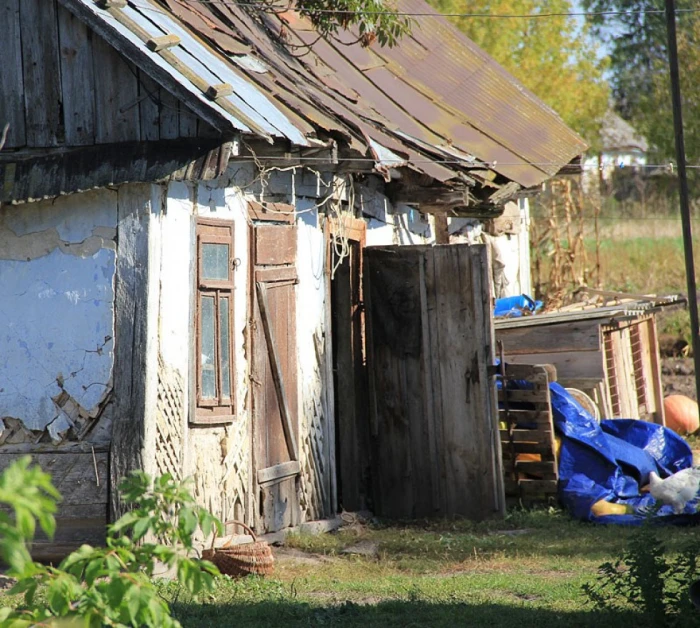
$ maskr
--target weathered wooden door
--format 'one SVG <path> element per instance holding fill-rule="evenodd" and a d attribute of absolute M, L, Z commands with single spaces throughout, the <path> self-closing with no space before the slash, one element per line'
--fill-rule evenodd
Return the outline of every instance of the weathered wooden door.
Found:
<path fill-rule="evenodd" d="M 352 512 L 370 507 L 370 443 L 367 392 L 367 383 L 364 352 L 364 321 L 362 297 L 362 251 L 365 241 L 365 221 L 347 218 L 341 230 L 329 226 L 328 240 L 329 246 L 329 266 L 333 270 L 331 282 L 331 297 L 335 415 L 336 427 L 337 503 L 333 506 Z M 332 253 L 339 248 L 345 252 L 342 258 Z"/>
<path fill-rule="evenodd" d="M 255 480 L 258 488 L 258 509 L 255 526 L 259 532 L 272 532 L 299 523 L 299 479 L 300 467 L 298 449 L 296 308 L 296 226 L 288 224 L 262 224 L 252 228 L 252 282 L 251 299 L 253 303 L 252 344 L 252 395 Z"/>
<path fill-rule="evenodd" d="M 505 505 L 495 383 L 490 367 L 494 362 L 494 342 L 487 252 L 485 246 L 451 245 L 444 246 L 372 247 L 365 249 L 364 268 L 370 398 L 370 421 L 372 433 L 375 512 L 382 516 L 405 518 L 460 515 L 477 520 L 504 514 Z"/>

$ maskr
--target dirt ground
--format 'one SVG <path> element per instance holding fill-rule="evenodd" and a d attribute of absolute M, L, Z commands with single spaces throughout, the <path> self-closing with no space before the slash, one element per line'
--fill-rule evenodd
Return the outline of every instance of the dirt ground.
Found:
<path fill-rule="evenodd" d="M 681 394 L 696 400 L 696 387 L 694 371 L 694 362 L 692 358 L 668 357 L 662 359 L 662 380 L 664 388 L 664 396 L 675 394 Z"/>

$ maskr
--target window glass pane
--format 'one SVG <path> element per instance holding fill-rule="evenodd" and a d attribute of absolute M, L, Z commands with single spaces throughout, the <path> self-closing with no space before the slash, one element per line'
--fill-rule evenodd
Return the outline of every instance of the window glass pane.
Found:
<path fill-rule="evenodd" d="M 201 303 L 200 321 L 201 329 L 201 356 L 200 360 L 201 368 L 201 395 L 203 399 L 213 399 L 217 398 L 216 389 L 215 320 L 215 301 L 214 297 L 208 296 L 202 296 Z"/>
<path fill-rule="evenodd" d="M 220 363 L 222 382 L 222 397 L 227 398 L 231 397 L 230 357 L 229 320 L 229 297 L 220 297 L 219 302 L 219 321 Z"/>
<path fill-rule="evenodd" d="M 202 279 L 223 280 L 227 281 L 229 277 L 228 271 L 229 267 L 229 246 L 225 244 L 202 243 Z"/>

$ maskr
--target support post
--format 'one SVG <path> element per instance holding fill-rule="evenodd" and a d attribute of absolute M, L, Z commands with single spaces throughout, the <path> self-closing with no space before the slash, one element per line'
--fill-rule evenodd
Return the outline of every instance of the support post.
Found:
<path fill-rule="evenodd" d="M 675 10 L 675 0 L 666 0 L 665 6 L 667 27 L 669 67 L 673 112 L 675 141 L 677 160 L 680 203 L 688 296 L 688 302 L 690 317 L 696 384 L 696 398 L 700 403 L 700 346 L 697 297 L 689 203 L 689 199 L 684 141 L 677 45 Z"/>

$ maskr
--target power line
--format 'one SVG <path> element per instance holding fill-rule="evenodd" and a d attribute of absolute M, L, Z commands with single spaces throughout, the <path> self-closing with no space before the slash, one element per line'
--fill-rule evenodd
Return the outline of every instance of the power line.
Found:
<path fill-rule="evenodd" d="M 466 159 L 452 159 L 442 160 L 438 158 L 410 159 L 383 159 L 368 157 L 338 157 L 338 162 L 367 163 L 372 163 L 390 167 L 399 167 L 412 164 L 459 165 L 468 168 L 488 168 L 524 166 L 565 168 L 567 164 L 562 165 L 561 162 L 536 162 L 524 161 L 510 162 L 475 160 L 470 162 Z M 677 167 L 673 162 L 668 163 L 629 165 L 607 164 L 601 167 L 595 164 L 582 164 L 571 168 L 588 171 L 613 170 L 619 172 L 626 170 L 665 170 L 672 174 L 676 172 Z M 235 157 L 236 161 L 254 161 L 255 158 L 268 161 L 292 161 L 329 163 L 330 157 L 317 156 L 275 155 L 257 155 L 251 156 Z M 700 165 L 686 165 L 686 169 L 700 169 Z"/>
<path fill-rule="evenodd" d="M 365 10 L 361 11 L 350 11 L 338 9 L 315 9 L 309 9 L 307 13 L 322 14 L 337 14 L 360 13 L 364 15 L 380 16 L 385 15 L 404 17 L 429 17 L 436 18 L 447 17 L 501 19 L 536 19 L 558 17 L 614 16 L 621 15 L 661 15 L 665 13 L 664 9 L 605 11 L 593 11 L 589 12 L 583 11 L 518 14 L 478 13 L 446 13 L 424 12 L 378 11 Z M 262 2 L 249 2 L 233 0 L 182 0 L 187 4 L 206 4 L 248 7 L 265 9 L 276 12 L 282 12 L 286 10 L 295 10 L 301 12 L 299 8 L 290 6 L 284 7 Z M 677 9 L 675 13 L 699 13 L 700 9 Z"/>

